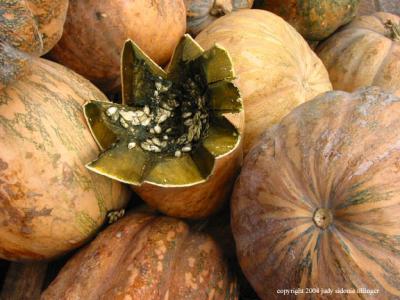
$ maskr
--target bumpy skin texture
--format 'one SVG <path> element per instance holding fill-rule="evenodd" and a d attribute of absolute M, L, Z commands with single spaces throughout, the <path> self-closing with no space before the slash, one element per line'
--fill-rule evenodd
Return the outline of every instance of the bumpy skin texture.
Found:
<path fill-rule="evenodd" d="M 243 97 L 245 114 L 244 154 L 246 154 L 258 139 L 259 135 L 266 129 L 279 121 L 296 106 L 322 93 L 331 89 L 327 71 L 320 60 L 312 51 L 304 40 L 292 27 L 279 17 L 271 13 L 261 10 L 248 10 L 244 9 L 220 18 L 214 22 L 195 38 L 203 48 L 207 49 L 218 43 L 227 49 L 232 58 L 237 78 L 235 82 L 239 88 Z"/>
<path fill-rule="evenodd" d="M 8 43 L 12 46 L 22 51 L 32 54 L 40 56 L 46 53 L 58 42 L 61 37 L 66 16 L 68 4 L 68 0 L 5 0 L 0 3 L 0 40 Z"/>
<path fill-rule="evenodd" d="M 387 21 L 391 20 L 393 24 L 400 24 L 400 17 L 389 13 L 376 13 L 370 16 L 365 16 L 359 17 L 349 24 L 341 31 L 335 34 L 323 43 L 317 49 L 317 53 L 324 63 L 328 70 L 332 84 L 335 89 L 352 92 L 361 87 L 374 85 L 395 93 L 400 96 L 400 35 L 396 41 L 390 31 L 385 25 Z"/>
<path fill-rule="evenodd" d="M 105 230 L 88 246 L 82 250 L 69 261 L 46 291 L 42 295 L 41 299 L 83 299 L 87 300 L 108 299 L 144 299 L 148 300 L 165 299 L 186 299 L 191 300 L 222 299 L 237 299 L 236 284 L 229 273 L 228 266 L 222 255 L 222 251 L 211 237 L 192 229 L 182 221 L 167 217 L 157 217 L 153 215 L 142 213 L 135 213 L 125 217 Z"/>
<path fill-rule="evenodd" d="M 120 53 L 125 40 L 129 38 L 133 40 L 156 62 L 161 65 L 166 64 L 170 58 L 175 47 L 186 30 L 186 15 L 183 0 L 159 0 L 155 1 L 139 0 L 107 0 L 103 1 L 93 0 L 70 0 L 67 18 L 64 28 L 64 33 L 61 40 L 51 53 L 52 57 L 62 64 L 72 69 L 91 81 L 104 90 L 116 89 L 120 83 Z"/>
<path fill-rule="evenodd" d="M 321 40 L 332 34 L 336 29 L 352 20 L 356 15 L 360 0 L 338 0 L 334 1 L 330 0 L 307 0 L 303 1 L 293 0 L 262 0 L 260 4 L 255 7 L 265 9 L 274 13 L 282 17 L 293 26 L 308 40 Z"/>
<path fill-rule="evenodd" d="M 187 32 L 194 36 L 195 36 L 205 28 L 219 17 L 230 13 L 235 10 L 242 9 L 251 8 L 253 4 L 253 0 L 184 0 L 187 11 Z"/>
<path fill-rule="evenodd" d="M 364 288 L 372 290 L 379 289 L 379 293 L 370 295 L 362 292 L 358 293 L 333 294 L 332 299 L 398 299 L 400 295 L 400 248 L 398 240 L 400 233 L 400 198 L 399 194 L 400 172 L 400 125 L 398 118 L 400 99 L 392 94 L 387 94 L 375 87 L 350 94 L 343 92 L 329 92 L 297 108 L 279 123 L 265 133 L 259 143 L 246 158 L 243 169 L 234 191 L 232 206 L 232 225 L 241 267 L 260 297 L 264 299 L 280 299 L 276 289 L 303 288 L 314 288 L 351 289 Z M 317 208 L 328 208 L 332 215 L 332 221 L 326 229 L 320 229 L 312 219 Z M 326 295 L 313 294 L 314 299 L 326 299 Z M 293 294 L 289 299 L 296 299 Z"/>
<path fill-rule="evenodd" d="M 106 101 L 105 96 L 86 80 L 63 67 L 52 62 L 37 58 L 32 60 L 31 73 L 0 89 L 0 257 L 11 260 L 23 260 L 46 259 L 62 254 L 80 245 L 98 229 L 105 219 L 107 210 L 119 209 L 126 204 L 129 193 L 122 185 L 88 171 L 84 166 L 86 162 L 95 158 L 98 152 L 98 148 L 87 127 L 83 116 L 82 105 L 87 99 L 98 99 Z"/>

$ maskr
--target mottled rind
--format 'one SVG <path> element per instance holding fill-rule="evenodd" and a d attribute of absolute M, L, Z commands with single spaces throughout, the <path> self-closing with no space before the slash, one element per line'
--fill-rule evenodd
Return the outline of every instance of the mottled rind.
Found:
<path fill-rule="evenodd" d="M 244 153 L 246 154 L 258 139 L 259 135 L 266 129 L 276 123 L 296 106 L 332 88 L 328 76 L 326 69 L 301 36 L 290 26 L 279 17 L 266 11 L 253 9 L 244 9 L 220 18 L 209 26 L 196 37 L 196 41 L 205 49 L 210 48 L 216 43 L 224 47 L 229 53 L 233 61 L 236 75 L 235 85 L 239 88 L 243 99 L 246 123 L 244 137 Z"/>
<path fill-rule="evenodd" d="M 58 42 L 61 37 L 66 16 L 68 4 L 68 0 L 5 0 L 0 2 L 0 40 L 7 43 L 20 50 L 30 54 L 40 56 L 46 53 Z"/>
<path fill-rule="evenodd" d="M 186 8 L 187 14 L 187 32 L 194 36 L 195 36 L 199 33 L 211 23 L 220 17 L 240 9 L 247 9 L 252 7 L 254 0 L 184 0 Z"/>
<path fill-rule="evenodd" d="M 31 72 L 0 90 L 0 257 L 10 260 L 23 260 L 46 259 L 62 254 L 80 245 L 97 231 L 105 219 L 108 210 L 119 209 L 127 203 L 128 191 L 118 183 L 89 172 L 83 165 L 97 155 L 98 148 L 85 123 L 82 111 L 82 104 L 88 99 L 101 99 L 106 102 L 106 97 L 87 81 L 64 67 L 42 59 L 32 58 L 31 65 Z"/>
<path fill-rule="evenodd" d="M 369 86 L 378 86 L 390 92 L 392 92 L 400 96 L 400 31 L 396 34 L 387 22 L 390 22 L 399 29 L 400 27 L 400 17 L 396 15 L 387 13 L 380 12 L 369 16 L 363 16 L 359 17 L 345 27 L 339 32 L 333 35 L 319 46 L 316 51 L 328 70 L 331 81 L 335 89 L 351 92 L 359 88 Z"/>
<path fill-rule="evenodd" d="M 23 52 L 15 49 L 5 42 L 0 41 L 0 90 L 4 88 L 19 78 L 23 76 L 31 71 L 31 57 Z"/>
<path fill-rule="evenodd" d="M 350 22 L 356 15 L 360 0 L 340 0 L 340 1 L 324 0 L 261 0 L 259 4 L 255 7 L 270 11 L 284 18 L 289 23 L 308 40 L 322 40 L 332 34 L 337 28 Z"/>
<path fill-rule="evenodd" d="M 223 256 L 223 252 L 211 237 L 190 227 L 182 221 L 167 217 L 159 217 L 145 213 L 137 212 L 126 216 L 102 232 L 92 243 L 77 254 L 69 261 L 49 287 L 42 295 L 41 299 L 83 299 L 87 300 L 108 299 L 144 299 L 149 300 L 163 299 L 230 300 L 238 299 L 236 283 Z"/>
<path fill-rule="evenodd" d="M 70 0 L 66 23 L 64 27 L 64 33 L 61 40 L 51 53 L 52 58 L 82 75 L 93 82 L 103 90 L 118 90 L 120 83 L 120 53 L 126 39 L 131 38 L 158 64 L 163 65 L 168 62 L 176 45 L 186 29 L 185 9 L 183 0 L 161 0 L 157 1 L 137 0 L 106 0 L 102 1 L 92 0 L 81 1 L 77 0 Z"/>
<path fill-rule="evenodd" d="M 400 295 L 400 188 L 400 124 L 397 119 L 400 108 L 400 98 L 382 91 L 378 88 L 369 88 L 350 94 L 343 92 L 328 92 L 296 108 L 278 124 L 267 131 L 246 158 L 243 169 L 234 191 L 232 201 L 232 225 L 240 264 L 246 276 L 262 299 L 281 299 L 276 291 L 282 289 L 312 288 L 327 289 L 355 289 L 353 293 L 333 293 L 329 299 L 399 299 Z M 313 299 L 328 299 L 320 292 L 313 295 Z M 291 295 L 289 299 L 303 299 Z M 362 288 L 373 292 L 368 294 Z M 327 219 L 315 219 L 319 216 Z"/>

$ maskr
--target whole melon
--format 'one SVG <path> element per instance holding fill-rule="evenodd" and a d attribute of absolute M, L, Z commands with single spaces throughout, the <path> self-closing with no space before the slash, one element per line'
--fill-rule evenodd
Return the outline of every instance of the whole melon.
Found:
<path fill-rule="evenodd" d="M 287 23 L 281 18 L 267 11 L 252 9 L 253 10 L 244 9 L 219 18 L 197 36 L 196 40 L 203 48 L 207 49 L 218 43 L 228 50 L 232 58 L 237 78 L 235 82 L 241 92 L 244 104 L 245 116 L 244 151 L 246 154 L 257 140 L 260 134 L 267 128 L 278 122 L 296 106 L 332 88 L 327 71 L 319 59 L 310 48 L 304 39 Z"/>
<path fill-rule="evenodd" d="M 350 93 L 338 91 L 326 93 L 296 108 L 278 124 L 267 131 L 245 160 L 243 169 L 234 191 L 232 202 L 232 225 L 240 264 L 246 276 L 262 299 L 282 299 L 284 289 L 302 289 L 316 295 L 314 299 L 399 299 L 400 293 L 400 125 L 398 114 L 400 107 L 400 97 L 383 92 L 378 88 L 370 88 Z M 328 288 L 334 292 L 331 296 L 326 295 Z M 292 294 L 290 299 L 301 298 L 304 294 L 297 297 Z"/>
<path fill-rule="evenodd" d="M 125 41 L 129 38 L 136 42 L 155 62 L 164 66 L 169 60 L 175 47 L 186 30 L 186 12 L 183 0 L 162 0 L 158 1 L 136 0 L 71 0 L 69 6 L 63 35 L 60 41 L 50 54 L 53 59 L 79 73 L 105 91 L 116 90 L 120 84 L 120 53 Z"/>
<path fill-rule="evenodd" d="M 0 257 L 9 260 L 35 260 L 52 258 L 79 246 L 96 232 L 106 218 L 107 211 L 122 208 L 127 202 L 129 193 L 122 185 L 104 177 L 96 175 L 85 168 L 85 163 L 97 156 L 98 148 L 87 127 L 83 115 L 82 104 L 89 99 L 100 99 L 107 102 L 107 98 L 85 79 L 60 65 L 43 59 L 8 53 L 13 51 L 11 47 L 0 47 L 0 59 L 9 63 L 0 66 L 1 78 L 12 76 L 15 80 L 3 80 L 0 91 Z M 19 72 L 23 74 L 14 75 Z"/>
<path fill-rule="evenodd" d="M 392 14 L 380 12 L 369 16 L 363 16 L 359 17 L 317 47 L 317 53 L 327 68 L 334 88 L 340 90 L 351 92 L 363 87 L 374 85 L 395 93 L 400 96 L 400 17 Z"/>
<path fill-rule="evenodd" d="M 213 239 L 208 235 L 178 219 L 140 212 L 136 212 L 128 215 L 106 229 L 91 243 L 75 255 L 63 268 L 56 278 L 42 295 L 41 299 L 83 299 L 87 300 L 108 299 L 138 299 L 155 300 L 162 299 L 231 300 L 238 299 L 236 282 L 223 255 L 223 251 Z"/>

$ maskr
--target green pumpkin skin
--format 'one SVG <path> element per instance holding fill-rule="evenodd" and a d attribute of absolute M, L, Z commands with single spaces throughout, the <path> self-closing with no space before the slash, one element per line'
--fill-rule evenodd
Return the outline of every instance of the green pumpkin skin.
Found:
<path fill-rule="evenodd" d="M 314 41 L 317 40 L 322 40 L 331 35 L 337 28 L 350 22 L 356 15 L 360 0 L 341 0 L 337 1 L 325 0 L 305 0 L 301 1 L 293 0 L 262 0 L 257 4 L 256 8 L 264 9 L 272 12 L 282 17 L 299 31 L 305 39 Z"/>

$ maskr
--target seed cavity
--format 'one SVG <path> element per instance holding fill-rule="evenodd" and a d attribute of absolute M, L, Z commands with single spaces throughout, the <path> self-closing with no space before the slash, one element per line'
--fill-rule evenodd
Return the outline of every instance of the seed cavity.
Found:
<path fill-rule="evenodd" d="M 201 76 L 197 75 L 193 76 L 190 70 L 186 70 L 189 75 L 184 77 L 185 81 L 182 83 L 177 83 L 158 77 L 154 77 L 148 69 L 145 75 L 147 82 L 153 81 L 153 85 L 150 86 L 146 85 L 145 88 L 150 89 L 143 98 L 136 102 L 138 106 L 126 107 L 121 108 L 112 104 L 106 109 L 105 114 L 113 124 L 118 125 L 127 132 L 128 138 L 128 150 L 139 146 L 142 150 L 156 153 L 164 153 L 178 157 L 192 151 L 208 133 L 209 123 L 209 108 L 206 81 Z"/>

